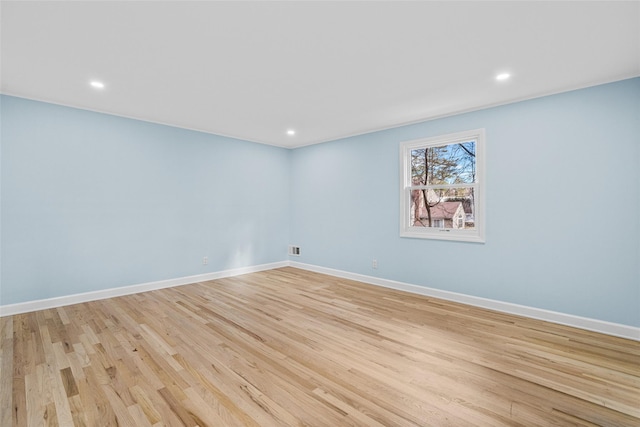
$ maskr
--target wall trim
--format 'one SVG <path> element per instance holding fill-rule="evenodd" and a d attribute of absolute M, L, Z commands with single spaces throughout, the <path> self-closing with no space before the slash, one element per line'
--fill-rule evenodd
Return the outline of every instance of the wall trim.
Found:
<path fill-rule="evenodd" d="M 640 341 L 640 327 L 636 327 L 521 305 L 401 282 L 293 261 L 277 262 L 177 278 L 63 296 L 6 305 L 0 305 L 0 317 L 59 307 L 63 306 L 179 286 L 285 267 L 291 267 L 388 288 L 465 304 L 578 328 L 633 340 Z"/>
<path fill-rule="evenodd" d="M 120 287 L 44 299 L 5 305 L 0 305 L 0 317 L 53 308 L 74 304 L 133 294 L 166 288 L 179 286 L 251 273 L 289 266 L 289 261 L 282 261 L 280 262 L 270 263 L 196 275 Z"/>
<path fill-rule="evenodd" d="M 453 292 L 370 276 L 303 263 L 290 261 L 289 266 L 297 268 L 374 285 L 442 299 L 493 310 L 587 330 L 638 341 L 640 341 L 640 327 L 636 327 L 568 314 L 532 307 Z"/>

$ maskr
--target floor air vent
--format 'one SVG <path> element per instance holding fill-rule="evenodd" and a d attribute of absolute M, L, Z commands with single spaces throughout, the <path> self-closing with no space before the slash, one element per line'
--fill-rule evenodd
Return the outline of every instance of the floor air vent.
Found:
<path fill-rule="evenodd" d="M 289 248 L 289 255 L 294 256 L 300 256 L 300 247 L 298 246 L 294 246 L 290 245 Z"/>

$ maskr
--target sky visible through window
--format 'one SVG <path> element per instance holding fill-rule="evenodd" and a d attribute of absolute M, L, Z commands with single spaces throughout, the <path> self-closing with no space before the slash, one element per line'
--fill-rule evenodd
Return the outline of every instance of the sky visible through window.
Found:
<path fill-rule="evenodd" d="M 475 141 L 468 141 L 440 146 L 428 147 L 415 149 L 411 151 L 411 169 L 412 185 L 426 185 L 461 184 L 474 183 L 476 176 L 476 162 L 475 158 L 476 146 Z"/>

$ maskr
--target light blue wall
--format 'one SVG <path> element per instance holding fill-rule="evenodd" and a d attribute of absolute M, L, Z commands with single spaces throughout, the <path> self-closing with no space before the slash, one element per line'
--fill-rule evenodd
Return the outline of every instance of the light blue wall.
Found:
<path fill-rule="evenodd" d="M 2 167 L 2 267 L 0 304 L 8 304 L 199 274 L 285 260 L 288 241 L 290 151 L 283 149 L 191 131 L 2 95 Z M 202 266 L 202 256 L 209 256 L 209 265 Z"/>
<path fill-rule="evenodd" d="M 301 256 L 290 259 L 326 267 L 633 326 L 640 326 L 640 78 L 618 82 L 435 120 L 294 150 L 292 160 L 292 197 L 291 242 L 301 246 Z M 487 244 L 482 244 L 399 238 L 399 144 L 403 141 L 467 130 L 485 127 L 487 142 Z M 372 258 L 378 259 L 378 270 L 371 269 Z"/>
<path fill-rule="evenodd" d="M 416 124 L 290 151 L 233 139 L 1 95 L 1 275 L 0 304 L 9 304 L 286 260 L 286 244 L 300 244 L 303 254 L 291 260 L 373 276 L 640 327 L 640 78 L 619 82 Z M 487 138 L 487 244 L 479 244 L 400 238 L 398 222 L 399 196 L 398 146 L 401 141 L 485 127 Z M 379 269 L 371 269 L 371 259 L 378 259 Z M 208 267 L 200 264 L 205 254 L 210 260 Z"/>

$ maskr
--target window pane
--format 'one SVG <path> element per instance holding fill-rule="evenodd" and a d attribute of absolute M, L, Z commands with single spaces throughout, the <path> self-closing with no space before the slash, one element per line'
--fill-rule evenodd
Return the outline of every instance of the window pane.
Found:
<path fill-rule="evenodd" d="M 411 173 L 412 185 L 426 185 L 474 183 L 476 178 L 476 141 L 463 142 L 439 146 L 419 148 L 411 150 Z"/>
<path fill-rule="evenodd" d="M 485 129 L 476 129 L 403 142 L 399 146 L 402 166 L 400 185 L 400 236 L 404 237 L 485 243 L 484 163 Z"/>
<path fill-rule="evenodd" d="M 474 189 L 470 187 L 455 189 L 442 189 L 410 190 L 410 221 L 411 227 L 424 227 L 458 229 L 475 229 L 475 214 Z"/>

